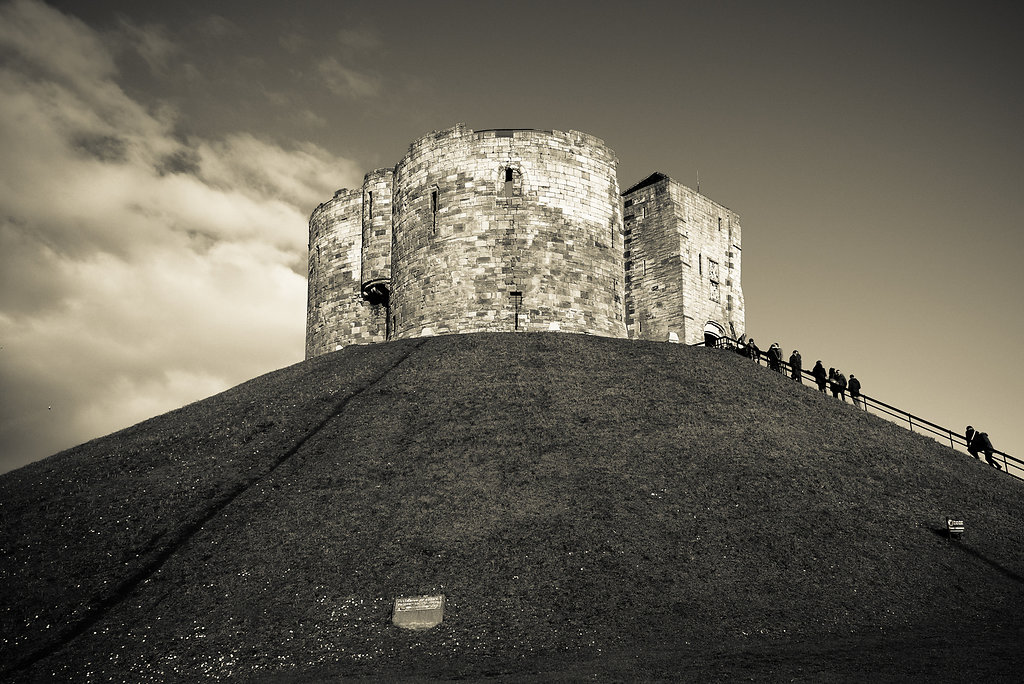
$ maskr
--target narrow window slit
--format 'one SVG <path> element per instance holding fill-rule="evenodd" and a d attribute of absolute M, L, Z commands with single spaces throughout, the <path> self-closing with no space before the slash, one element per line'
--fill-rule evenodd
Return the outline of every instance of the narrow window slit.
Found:
<path fill-rule="evenodd" d="M 432 231 L 436 234 L 437 224 L 438 200 L 438 190 L 434 188 L 431 192 L 431 203 L 432 225 Z"/>

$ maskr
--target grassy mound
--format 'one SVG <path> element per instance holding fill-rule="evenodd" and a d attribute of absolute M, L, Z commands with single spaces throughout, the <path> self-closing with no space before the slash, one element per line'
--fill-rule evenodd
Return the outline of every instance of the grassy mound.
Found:
<path fill-rule="evenodd" d="M 236 676 L 266 680 L 351 677 L 540 679 L 623 678 L 791 678 L 1012 677 L 1024 662 L 1019 644 L 1024 632 L 1024 508 L 1020 483 L 924 437 L 865 414 L 726 351 L 568 335 L 455 335 L 348 349 L 302 363 L 0 477 L 3 609 L 3 671 L 13 680 L 102 678 L 136 681 Z M 444 623 L 426 632 L 406 632 L 389 623 L 394 597 L 436 593 L 448 597 Z M 947 514 L 968 521 L 963 542 L 950 541 L 940 533 Z"/>

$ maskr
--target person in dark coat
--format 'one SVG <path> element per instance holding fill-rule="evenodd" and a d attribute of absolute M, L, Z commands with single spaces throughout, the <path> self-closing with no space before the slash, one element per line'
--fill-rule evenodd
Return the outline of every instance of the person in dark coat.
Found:
<path fill-rule="evenodd" d="M 747 357 L 749 356 L 749 351 L 746 340 L 746 334 L 743 334 L 737 341 L 735 348 L 734 348 L 737 353 L 742 356 Z"/>
<path fill-rule="evenodd" d="M 967 449 L 970 455 L 980 460 L 979 452 L 976 449 L 974 443 L 974 438 L 977 433 L 971 425 L 967 425 L 965 432 L 965 441 Z"/>
<path fill-rule="evenodd" d="M 829 388 L 832 393 L 834 398 L 838 398 L 838 387 L 836 377 L 836 372 L 835 368 L 830 367 L 828 373 L 828 378 Z"/>
<path fill-rule="evenodd" d="M 861 384 L 859 380 L 851 373 L 848 385 L 849 392 L 854 405 L 856 407 L 864 408 L 866 411 L 866 405 L 860 395 Z"/>
<path fill-rule="evenodd" d="M 985 459 L 988 464 L 998 469 L 1002 468 L 994 459 L 994 448 L 986 432 L 977 432 L 976 430 L 972 440 L 972 444 L 974 448 L 973 453 L 981 452 L 985 454 Z"/>
<path fill-rule="evenodd" d="M 827 374 L 822 364 L 821 360 L 818 360 L 812 370 L 812 376 L 814 377 L 820 392 L 827 394 L 826 386 L 827 384 Z"/>
<path fill-rule="evenodd" d="M 760 356 L 760 351 L 755 342 L 753 338 L 750 338 L 747 347 L 749 357 L 757 363 L 759 364 Z"/>
<path fill-rule="evenodd" d="M 768 365 L 770 369 L 781 373 L 782 350 L 777 342 L 771 345 L 768 351 Z"/>
<path fill-rule="evenodd" d="M 789 359 L 791 377 L 802 384 L 802 359 L 798 350 L 794 350 Z"/>
<path fill-rule="evenodd" d="M 836 385 L 838 389 L 838 396 L 845 404 L 845 392 L 847 388 L 847 380 L 844 374 L 838 369 L 836 369 Z"/>

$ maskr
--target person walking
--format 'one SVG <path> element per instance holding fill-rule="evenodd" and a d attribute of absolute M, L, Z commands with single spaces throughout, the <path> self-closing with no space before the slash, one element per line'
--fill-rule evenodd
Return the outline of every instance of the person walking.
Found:
<path fill-rule="evenodd" d="M 977 433 L 973 426 L 967 425 L 965 432 L 965 442 L 969 454 L 975 458 L 980 460 L 979 454 L 974 445 L 974 438 Z"/>
<path fill-rule="evenodd" d="M 802 384 L 802 359 L 798 350 L 794 350 L 789 359 L 791 377 L 795 380 Z"/>
<path fill-rule="evenodd" d="M 851 373 L 848 385 L 849 392 L 854 406 L 866 410 L 866 404 L 860 394 L 861 384 L 859 380 Z"/>
<path fill-rule="evenodd" d="M 977 459 L 977 452 L 984 453 L 986 462 L 991 466 L 1001 470 L 1001 466 L 994 460 L 994 448 L 986 432 L 975 431 L 972 441 L 973 453 Z"/>
<path fill-rule="evenodd" d="M 827 376 L 826 371 L 820 359 L 818 360 L 811 372 L 817 384 L 818 388 L 821 393 L 827 393 L 826 387 L 827 383 Z"/>
<path fill-rule="evenodd" d="M 770 347 L 768 351 L 768 365 L 770 369 L 781 373 L 782 371 L 781 365 L 782 357 L 782 352 L 781 348 L 777 342 L 774 342 Z"/>

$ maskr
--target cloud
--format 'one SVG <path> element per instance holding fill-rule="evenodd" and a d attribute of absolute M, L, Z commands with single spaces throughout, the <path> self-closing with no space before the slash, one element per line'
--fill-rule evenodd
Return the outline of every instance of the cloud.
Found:
<path fill-rule="evenodd" d="M 114 71 L 113 57 L 96 34 L 78 20 L 62 15 L 55 21 L 55 11 L 42 3 L 31 0 L 16 0 L 0 8 L 0 54 L 18 59 L 22 69 L 41 71 L 44 76 L 56 77 L 67 83 L 79 80 L 94 82 L 110 76 Z"/>
<path fill-rule="evenodd" d="M 201 176 L 211 186 L 223 189 L 239 188 L 252 197 L 273 197 L 294 206 L 314 207 L 324 200 L 324 188 L 333 188 L 339 176 L 350 177 L 359 175 L 359 170 L 352 162 L 342 161 L 341 165 L 316 147 L 308 144 L 286 151 L 277 146 L 259 140 L 248 134 L 237 134 L 216 142 L 202 144 L 199 149 Z"/>
<path fill-rule="evenodd" d="M 212 14 L 204 17 L 195 23 L 194 30 L 205 38 L 210 39 L 222 39 L 231 36 L 237 36 L 245 33 L 238 25 L 221 15 Z"/>
<path fill-rule="evenodd" d="M 338 32 L 338 41 L 345 48 L 355 51 L 375 51 L 383 45 L 378 33 L 374 30 L 365 28 L 359 29 L 343 29 Z"/>
<path fill-rule="evenodd" d="M 217 139 L 181 139 L 175 132 L 175 112 L 149 109 L 119 88 L 113 55 L 91 28 L 41 3 L 23 0 L 0 6 L 0 249 L 0 446 L 0 472 L 214 393 L 264 372 L 301 360 L 304 336 L 306 223 L 309 213 L 338 187 L 358 185 L 362 175 L 355 164 L 303 143 L 287 149 L 243 132 Z M 128 28 L 137 50 L 150 50 L 153 59 L 173 48 L 139 38 L 138 29 Z M 148 28 L 146 36 L 161 35 L 158 28 Z"/>
<path fill-rule="evenodd" d="M 307 109 L 297 112 L 294 116 L 297 123 L 304 126 L 316 128 L 325 128 L 328 124 L 327 119 L 312 111 L 312 110 Z"/>
<path fill-rule="evenodd" d="M 309 44 L 309 40 L 304 36 L 295 32 L 288 32 L 280 36 L 278 40 L 279 45 L 287 52 L 293 54 L 298 54 L 306 50 Z"/>
<path fill-rule="evenodd" d="M 164 73 L 167 69 L 171 58 L 179 52 L 178 46 L 166 36 L 165 32 L 161 27 L 152 25 L 142 26 L 137 26 L 126 18 L 121 18 L 119 27 L 122 35 L 128 40 L 135 53 L 140 56 L 154 73 Z"/>
<path fill-rule="evenodd" d="M 357 71 L 343 65 L 335 57 L 329 57 L 320 61 L 316 67 L 324 83 L 331 92 L 346 98 L 359 99 L 374 97 L 380 94 L 382 87 L 378 78 Z"/>

